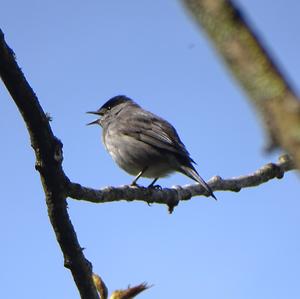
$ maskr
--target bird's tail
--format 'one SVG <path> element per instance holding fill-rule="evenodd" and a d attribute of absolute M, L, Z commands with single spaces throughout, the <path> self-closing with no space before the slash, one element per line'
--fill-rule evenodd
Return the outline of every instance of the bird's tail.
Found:
<path fill-rule="evenodd" d="M 180 172 L 181 172 L 197 182 L 209 193 L 209 196 L 212 196 L 216 201 L 217 199 L 209 185 L 206 183 L 193 167 L 192 168 L 188 166 L 181 166 Z"/>

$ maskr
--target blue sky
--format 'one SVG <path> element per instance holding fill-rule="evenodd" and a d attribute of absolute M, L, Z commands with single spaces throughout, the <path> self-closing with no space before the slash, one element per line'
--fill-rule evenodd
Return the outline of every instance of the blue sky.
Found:
<path fill-rule="evenodd" d="M 71 180 L 95 188 L 129 183 L 133 179 L 116 166 L 101 144 L 101 128 L 84 126 L 94 118 L 84 112 L 98 108 L 109 98 L 118 94 L 126 94 L 145 108 L 165 118 L 174 125 L 198 166 L 199 173 L 207 180 L 215 174 L 225 178 L 247 174 L 264 164 L 277 159 L 279 152 L 269 155 L 264 154 L 265 136 L 255 112 L 245 95 L 224 66 L 204 34 L 194 23 L 178 1 L 36 1 L 30 0 L 25 2 L 10 0 L 2 4 L 0 13 L 1 27 L 6 35 L 6 39 L 17 55 L 18 62 L 39 99 L 42 106 L 53 118 L 52 127 L 55 134 L 64 144 L 64 170 Z M 146 281 L 155 286 L 138 298 L 182 298 L 231 299 L 300 298 L 299 181 L 295 173 L 287 173 L 283 180 L 274 180 L 256 188 L 244 189 L 240 193 L 216 192 L 219 202 L 200 196 L 179 205 L 171 216 L 164 206 L 122 202 L 100 205 L 69 200 L 69 213 L 87 257 L 94 265 L 94 270 L 103 277 L 110 291 Z M 2 180 L 2 206 L 0 213 L 1 294 L 3 298 L 79 298 L 70 274 L 63 266 L 63 259 L 48 219 L 44 196 L 38 173 L 34 170 L 34 156 L 23 121 L 4 87 L 0 84 L 1 115 L 0 119 Z M 295 87 L 299 90 L 300 70 L 299 4 L 295 1 L 239 0 L 239 4 Z M 192 183 L 190 179 L 178 174 L 159 181 L 162 186 Z M 146 185 L 149 180 L 140 181 Z"/>

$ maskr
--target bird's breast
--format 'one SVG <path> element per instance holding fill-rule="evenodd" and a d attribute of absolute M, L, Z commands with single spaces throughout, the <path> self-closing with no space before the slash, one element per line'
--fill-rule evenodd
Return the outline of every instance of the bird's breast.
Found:
<path fill-rule="evenodd" d="M 151 178 L 163 177 L 176 170 L 170 162 L 170 158 L 166 156 L 166 153 L 153 146 L 139 140 L 134 137 L 123 134 L 121 134 L 115 130 L 106 130 L 103 135 L 103 141 L 106 149 L 112 157 L 115 162 L 125 171 L 132 175 L 136 175 L 145 168 L 147 168 L 143 176 Z"/>

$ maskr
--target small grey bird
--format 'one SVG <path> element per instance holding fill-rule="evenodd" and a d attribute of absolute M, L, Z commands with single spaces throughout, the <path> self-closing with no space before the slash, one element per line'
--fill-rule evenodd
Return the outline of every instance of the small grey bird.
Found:
<path fill-rule="evenodd" d="M 174 127 L 167 121 L 143 109 L 136 103 L 126 96 L 120 95 L 112 98 L 105 103 L 101 108 L 94 112 L 87 112 L 101 117 L 87 125 L 98 124 L 103 128 L 103 142 L 107 150 L 117 164 L 129 174 L 136 176 L 131 185 L 136 185 L 137 180 L 141 177 L 154 178 L 153 182 L 148 187 L 153 187 L 158 178 L 166 176 L 175 171 L 182 173 L 199 183 L 207 192 L 210 197 L 216 198 L 208 184 L 202 179 L 192 164 L 195 163 L 189 154 L 179 137 Z"/>

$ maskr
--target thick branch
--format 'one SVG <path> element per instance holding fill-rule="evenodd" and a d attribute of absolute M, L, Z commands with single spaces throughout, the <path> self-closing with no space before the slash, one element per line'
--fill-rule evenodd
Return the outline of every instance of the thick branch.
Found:
<path fill-rule="evenodd" d="M 159 203 L 168 205 L 170 212 L 182 200 L 187 200 L 197 195 L 206 195 L 204 190 L 200 185 L 179 186 L 169 189 L 158 190 L 139 187 L 124 186 L 119 188 L 108 187 L 101 190 L 96 190 L 83 187 L 78 184 L 71 183 L 64 173 L 62 167 L 62 144 L 53 134 L 49 124 L 49 120 L 39 104 L 38 100 L 15 61 L 13 52 L 5 42 L 3 33 L 0 29 L 0 75 L 23 117 L 29 132 L 32 146 L 36 155 L 36 168 L 40 173 L 45 193 L 49 216 L 58 241 L 63 252 L 66 265 L 71 271 L 82 298 L 100 298 L 93 283 L 91 265 L 85 258 L 83 254 L 67 211 L 66 200 L 67 196 L 77 199 L 95 202 L 109 202 L 123 199 L 128 201 L 141 200 L 150 203 Z M 261 184 L 273 178 L 279 178 L 283 177 L 284 172 L 294 168 L 289 158 L 285 156 L 276 164 L 268 164 L 252 174 L 245 176 L 224 180 L 219 177 L 212 178 L 209 183 L 213 190 L 238 191 L 243 188 Z M 284 84 L 284 91 L 290 90 L 288 86 Z"/>
<path fill-rule="evenodd" d="M 30 135 L 31 143 L 36 155 L 36 168 L 40 173 L 41 179 L 44 189 L 49 216 L 58 241 L 64 256 L 65 264 L 71 271 L 82 298 L 99 298 L 92 279 L 92 271 L 90 263 L 86 260 L 83 254 L 67 212 L 66 195 L 66 188 L 68 184 L 68 180 L 63 171 L 62 166 L 62 144 L 53 134 L 50 127 L 48 119 L 41 107 L 36 96 L 26 80 L 22 72 L 16 63 L 13 51 L 9 48 L 4 39 L 4 35 L 0 29 L 0 75 L 6 87 L 11 95 L 23 117 Z"/>
<path fill-rule="evenodd" d="M 180 201 L 189 200 L 195 196 L 203 195 L 206 196 L 206 191 L 201 185 L 197 184 L 182 186 L 176 186 L 172 188 L 165 188 L 161 190 L 152 189 L 141 187 L 134 187 L 127 185 L 119 187 L 107 187 L 100 190 L 84 187 L 78 184 L 69 182 L 69 187 L 68 196 L 78 200 L 83 200 L 95 203 L 103 203 L 123 200 L 132 201 L 136 200 L 143 201 L 149 204 L 156 203 L 161 204 L 165 204 L 169 207 L 169 211 L 172 212 L 175 206 L 177 206 Z M 270 163 L 265 165 L 253 173 L 251 174 L 229 179 L 223 179 L 218 176 L 213 177 L 208 183 L 213 191 L 233 191 L 237 192 L 244 188 L 257 186 L 275 178 L 279 179 L 283 177 L 285 172 L 294 169 L 293 163 L 292 162 L 288 155 L 284 155 L 279 158 L 278 163 Z"/>
<path fill-rule="evenodd" d="M 270 136 L 271 146 L 280 146 L 294 157 L 297 168 L 300 169 L 300 102 L 295 92 L 279 69 L 270 55 L 262 45 L 262 43 L 246 21 L 240 11 L 234 6 L 234 2 L 229 0 L 183 0 L 190 13 L 206 32 L 219 53 L 235 77 L 246 92 L 259 113 L 261 114 Z"/>

